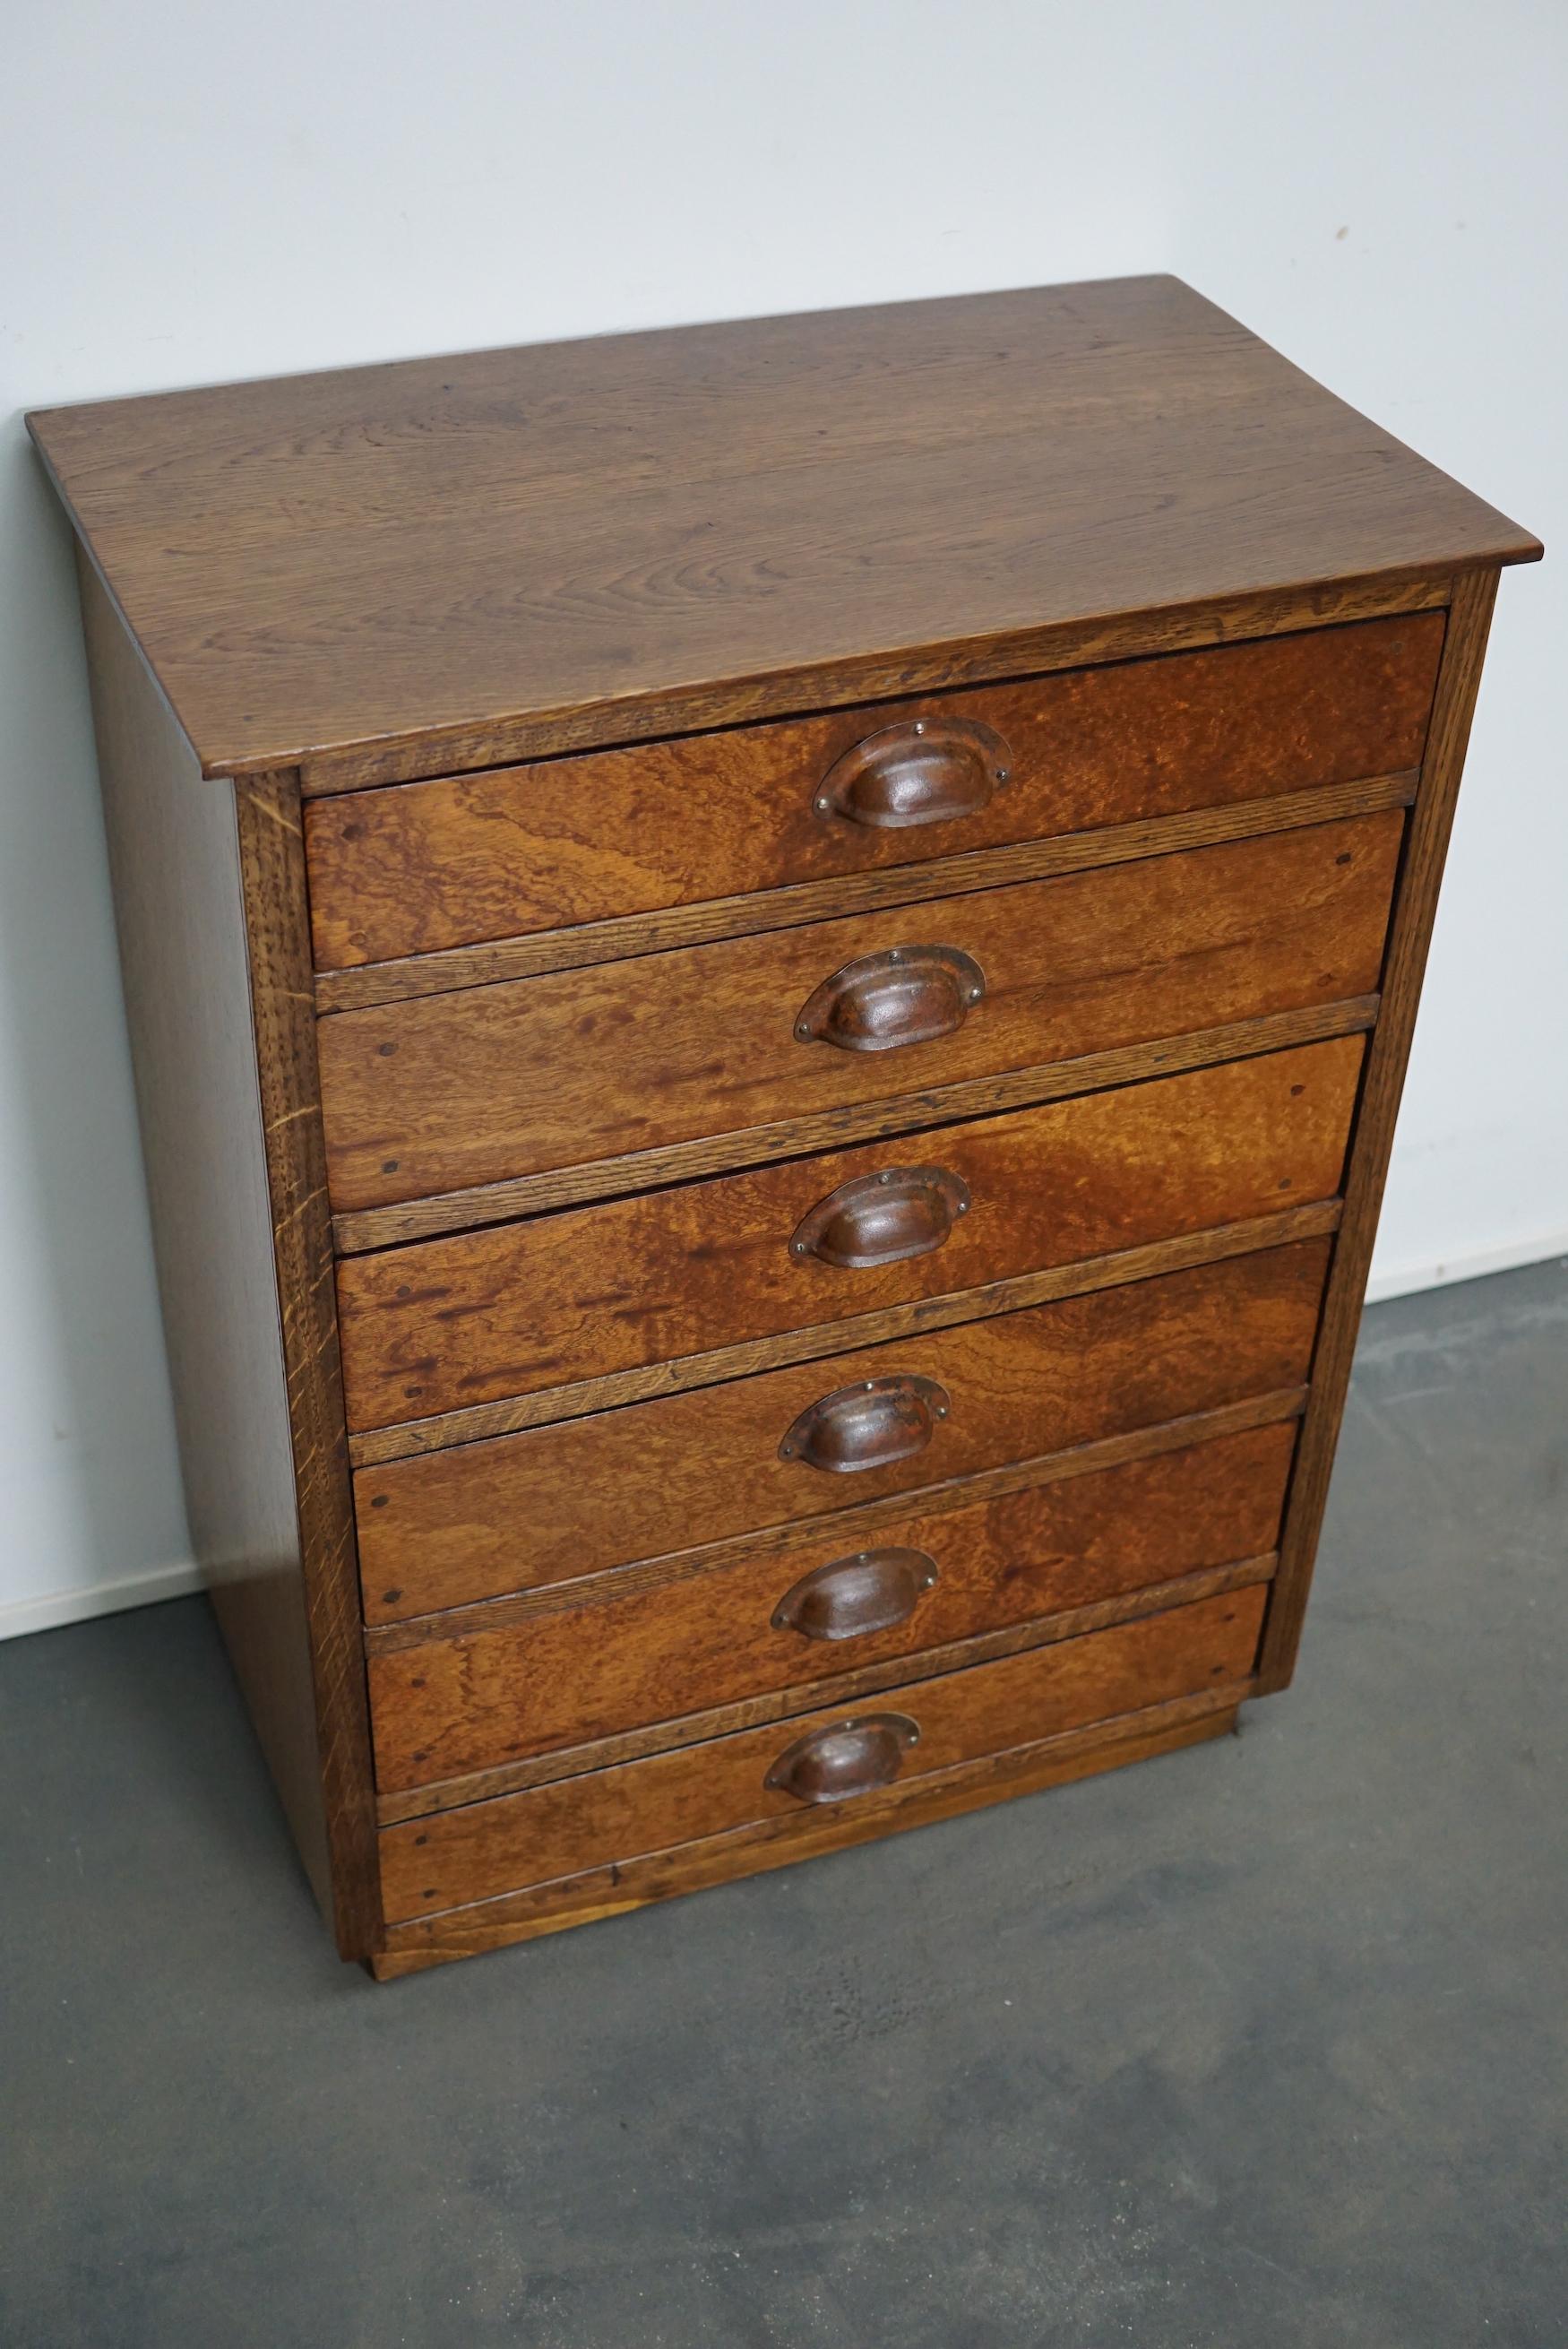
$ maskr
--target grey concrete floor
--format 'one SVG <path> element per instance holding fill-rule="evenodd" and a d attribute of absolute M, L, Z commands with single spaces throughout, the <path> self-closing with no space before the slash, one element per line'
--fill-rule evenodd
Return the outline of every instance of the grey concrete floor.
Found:
<path fill-rule="evenodd" d="M 1568 1268 L 1553 1265 L 1380 1308 L 1367 1317 L 1299 1677 L 1291 1692 L 1247 1713 L 1240 1737 L 780 1874 L 379 1989 L 333 1957 L 294 1865 L 201 1601 L 161 1606 L 0 1650 L 6 2131 L 1 2337 L 8 2349 L 461 2349 L 504 2341 L 542 2349 L 1035 2349 L 1035 2344 L 1432 2349 L 1568 2343 L 1568 1731 L 1561 1691 L 1568 1608 Z"/>

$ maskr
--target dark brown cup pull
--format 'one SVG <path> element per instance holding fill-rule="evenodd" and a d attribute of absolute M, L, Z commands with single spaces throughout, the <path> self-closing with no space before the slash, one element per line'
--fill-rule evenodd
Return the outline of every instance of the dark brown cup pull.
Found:
<path fill-rule="evenodd" d="M 901 1624 L 912 1615 L 922 1596 L 939 1579 L 937 1565 L 927 1554 L 915 1549 L 890 1547 L 863 1551 L 820 1567 L 797 1582 L 779 1602 L 771 1618 L 773 1628 L 795 1631 L 809 1639 L 832 1642 L 860 1637 Z"/>
<path fill-rule="evenodd" d="M 936 1381 L 919 1376 L 895 1375 L 845 1387 L 820 1399 L 797 1419 L 779 1446 L 780 1459 L 798 1460 L 827 1473 L 855 1473 L 890 1465 L 920 1453 L 933 1438 L 936 1423 L 948 1415 L 949 1396 Z"/>
<path fill-rule="evenodd" d="M 918 1726 L 909 1716 L 892 1713 L 853 1718 L 810 1732 L 785 1749 L 766 1774 L 765 1788 L 788 1795 L 805 1805 L 821 1805 L 850 1798 L 886 1786 L 899 1776 L 905 1753 L 919 1741 Z"/>
<path fill-rule="evenodd" d="M 963 950 L 944 946 L 920 945 L 893 948 L 848 963 L 820 985 L 803 1005 L 793 1031 L 799 1041 L 820 1040 L 851 1051 L 880 1051 L 929 1041 L 955 1032 L 985 991 L 985 976 L 978 963 Z"/>
<path fill-rule="evenodd" d="M 837 1268 L 861 1268 L 891 1264 L 935 1252 L 949 1239 L 955 1219 L 968 1212 L 971 1194 L 961 1177 L 941 1167 L 892 1168 L 854 1179 L 841 1185 L 808 1212 L 790 1238 L 790 1253 L 797 1257 L 811 1257 Z"/>
<path fill-rule="evenodd" d="M 902 829 L 957 820 L 984 809 L 995 790 L 1008 781 L 1012 757 L 1005 740 L 988 726 L 973 720 L 936 718 L 904 723 L 868 737 L 841 756 L 820 784 L 812 802 L 817 815 L 880 830 Z"/>

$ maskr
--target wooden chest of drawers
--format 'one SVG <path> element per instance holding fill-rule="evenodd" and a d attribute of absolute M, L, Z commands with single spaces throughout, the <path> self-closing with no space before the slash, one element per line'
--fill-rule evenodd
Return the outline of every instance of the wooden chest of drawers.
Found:
<path fill-rule="evenodd" d="M 345 1952 L 390 1976 L 1208 1738 L 1291 1675 L 1497 573 L 1536 542 L 1345 408 L 1175 280 L 1148 279 L 494 353 L 41 413 L 31 428 L 75 523 L 139 1089 L 194 1542 L 303 1852 Z"/>

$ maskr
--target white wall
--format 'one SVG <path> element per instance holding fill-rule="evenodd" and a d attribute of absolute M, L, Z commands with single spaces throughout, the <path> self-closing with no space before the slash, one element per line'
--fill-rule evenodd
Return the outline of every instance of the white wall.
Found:
<path fill-rule="evenodd" d="M 1567 802 L 1555 704 L 1568 614 L 1563 121 L 1568 118 L 1568 14 L 1556 0 L 275 0 L 260 11 L 189 0 L 74 0 L 11 15 L 0 113 L 5 239 L 0 291 L 0 1626 L 15 1629 L 177 1580 L 186 1547 L 141 1186 L 65 533 L 23 440 L 20 409 L 212 380 L 614 328 L 1164 268 L 1186 276 L 1336 389 L 1556 545 L 1559 562 L 1505 579 L 1377 1263 L 1384 1288 L 1568 1247 Z"/>

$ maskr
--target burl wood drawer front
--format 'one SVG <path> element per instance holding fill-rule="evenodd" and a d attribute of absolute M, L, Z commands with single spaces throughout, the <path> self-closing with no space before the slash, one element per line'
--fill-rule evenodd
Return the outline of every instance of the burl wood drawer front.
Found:
<path fill-rule="evenodd" d="M 385 1792 L 406 1790 L 783 1689 L 808 1691 L 837 1675 L 1073 1609 L 1184 1575 L 1265 1556 L 1274 1548 L 1296 1433 L 1292 1421 L 1212 1440 L 1153 1458 L 944 1510 L 915 1506 L 887 1522 L 872 1549 L 820 1543 L 689 1574 L 622 1572 L 537 1595 L 527 1611 L 493 1629 L 428 1638 L 372 1651 L 368 1669 L 378 1783 Z"/>
<path fill-rule="evenodd" d="M 363 1469 L 355 1479 L 366 1613 L 372 1622 L 426 1612 L 673 1552 L 931 1485 L 1302 1382 L 1308 1366 L 1329 1244 L 1316 1239 L 690 1392 Z"/>
<path fill-rule="evenodd" d="M 1413 769 L 1419 763 L 1444 626 L 1431 613 L 1052 676 L 329 799 L 305 809 L 313 934 L 318 968 L 341 968 L 736 895 L 1005 843 Z"/>
<path fill-rule="evenodd" d="M 1371 817 L 779 933 L 331 1016 L 317 1024 L 331 1200 L 340 1209 L 362 1209 L 747 1128 L 1367 993 L 1376 988 L 1404 816 L 1396 809 Z"/>
<path fill-rule="evenodd" d="M 379 1837 L 386 1918 L 389 1922 L 490 1898 L 604 1862 L 634 1857 L 835 1800 L 843 1801 L 1106 1718 L 1245 1681 L 1252 1669 L 1265 1595 L 1257 1586 L 890 1692 L 849 1713 L 826 1711 L 391 1826 Z"/>
<path fill-rule="evenodd" d="M 494 1228 L 343 1260 L 336 1274 L 349 1424 L 364 1430 L 567 1384 L 953 1292 L 1333 1196 L 1338 1187 L 1364 1045 L 1350 1037 L 1020 1112 Z"/>

